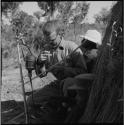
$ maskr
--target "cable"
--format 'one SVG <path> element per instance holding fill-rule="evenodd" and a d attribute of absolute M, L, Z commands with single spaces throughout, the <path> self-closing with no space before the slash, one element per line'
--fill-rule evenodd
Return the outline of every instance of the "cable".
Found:
<path fill-rule="evenodd" d="M 33 90 L 33 86 L 31 76 L 32 78 L 32 72 L 28 71 L 28 75 L 31 85 L 32 93 L 31 91 L 32 97 L 33 107 L 35 105 L 34 101 L 34 97 L 33 94 L 34 96 Z"/>

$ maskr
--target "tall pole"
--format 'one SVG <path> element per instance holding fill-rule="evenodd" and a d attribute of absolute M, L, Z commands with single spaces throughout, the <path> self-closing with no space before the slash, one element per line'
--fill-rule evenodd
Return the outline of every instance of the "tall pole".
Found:
<path fill-rule="evenodd" d="M 24 107 L 26 119 L 26 124 L 30 123 L 29 122 L 29 120 L 28 109 L 26 101 L 26 97 L 25 93 L 24 82 L 22 70 L 21 60 L 20 55 L 20 50 L 19 43 L 17 44 L 18 54 L 18 58 L 20 70 L 20 74 L 22 86 L 22 90 L 24 101 Z"/>

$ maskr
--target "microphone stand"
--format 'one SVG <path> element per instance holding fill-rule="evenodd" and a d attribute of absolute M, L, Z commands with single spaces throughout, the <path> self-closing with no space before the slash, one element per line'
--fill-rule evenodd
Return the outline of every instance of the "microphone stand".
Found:
<path fill-rule="evenodd" d="M 27 105 L 25 92 L 24 83 L 23 75 L 21 62 L 20 53 L 20 47 L 18 42 L 17 46 L 18 52 L 18 57 L 20 70 L 20 74 L 22 86 L 22 89 L 24 101 L 24 107 L 26 119 L 26 124 L 30 123 L 29 122 L 29 118 L 28 109 Z"/>

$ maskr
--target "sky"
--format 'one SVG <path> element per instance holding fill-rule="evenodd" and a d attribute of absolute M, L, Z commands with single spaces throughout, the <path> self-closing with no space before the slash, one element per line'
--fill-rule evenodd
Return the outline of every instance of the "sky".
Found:
<path fill-rule="evenodd" d="M 113 1 L 86 1 L 91 4 L 90 5 L 88 12 L 87 18 L 87 22 L 92 23 L 94 23 L 95 19 L 94 21 L 94 15 L 100 12 L 102 8 L 105 8 L 110 9 L 111 5 L 112 5 Z M 26 12 L 30 15 L 34 15 L 32 14 L 37 11 L 41 11 L 41 10 L 38 6 L 37 2 L 23 2 L 22 6 L 21 4 L 20 6 L 20 10 L 22 10 Z"/>
<path fill-rule="evenodd" d="M 90 6 L 87 17 L 88 18 L 88 22 L 91 23 L 92 23 L 96 20 L 94 20 L 94 15 L 99 13 L 100 12 L 102 8 L 110 9 L 110 8 L 113 3 L 112 2 L 114 1 L 89 1 L 90 5 Z"/>
<path fill-rule="evenodd" d="M 21 4 L 20 6 L 20 10 L 22 10 L 26 12 L 30 15 L 34 15 L 32 14 L 37 11 L 41 11 L 41 10 L 38 6 L 37 2 L 23 2 L 22 6 Z"/>

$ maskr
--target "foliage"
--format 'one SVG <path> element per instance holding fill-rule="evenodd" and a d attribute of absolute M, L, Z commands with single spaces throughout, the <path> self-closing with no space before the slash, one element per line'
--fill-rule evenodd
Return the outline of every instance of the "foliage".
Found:
<path fill-rule="evenodd" d="M 43 10 L 45 11 L 44 15 L 43 16 L 49 15 L 49 13 L 51 17 L 52 16 L 54 12 L 55 11 L 57 6 L 59 2 L 57 1 L 49 1 L 45 2 L 38 2 L 38 6 Z"/>
<path fill-rule="evenodd" d="M 26 17 L 28 16 L 27 13 L 26 13 L 22 11 L 21 11 L 17 13 L 12 17 L 12 21 L 11 21 L 13 28 L 13 29 L 16 33 L 18 29 L 18 32 L 22 32 L 23 28 L 25 24 L 24 22 Z"/>
<path fill-rule="evenodd" d="M 13 13 L 17 10 L 20 4 L 22 4 L 22 2 L 0 2 L 2 3 L 1 6 L 2 4 L 1 8 L 2 14 L 5 14 L 3 15 L 8 16 L 8 12 Z"/>
<path fill-rule="evenodd" d="M 62 22 L 68 23 L 70 18 L 72 17 L 77 19 L 74 20 L 77 20 L 77 23 L 80 18 L 81 22 L 85 17 L 87 13 L 89 8 L 89 4 L 88 4 L 85 2 L 77 2 L 76 6 L 73 10 L 72 6 L 73 6 L 75 2 L 69 1 L 60 2 L 56 1 L 58 2 L 38 2 L 39 7 L 43 10 L 45 11 L 45 15 L 44 13 L 45 16 L 50 14 L 51 17 L 53 15 L 55 11 L 58 11 L 59 13 L 56 18 L 62 20 L 64 21 Z"/>
<path fill-rule="evenodd" d="M 105 8 L 103 8 L 99 14 L 95 15 L 95 18 L 94 16 L 96 23 L 101 24 L 107 25 L 108 22 L 110 18 L 110 10 L 108 10 Z"/>
<path fill-rule="evenodd" d="M 12 30 L 12 27 L 6 24 L 7 25 L 2 25 L 3 29 L 1 33 L 2 37 L 1 36 L 2 50 L 2 55 L 4 58 L 11 57 L 12 48 L 15 46 L 15 42 L 14 41 L 15 35 Z"/>
<path fill-rule="evenodd" d="M 82 22 L 82 19 L 83 21 L 87 13 L 89 8 L 89 4 L 88 4 L 85 2 L 79 2 L 77 3 L 76 1 L 76 8 L 72 9 L 72 22 L 74 25 L 74 29 L 75 39 L 76 41 L 76 37 L 75 26 L 77 22 L 78 24 Z"/>
<path fill-rule="evenodd" d="M 76 8 L 75 8 L 71 11 L 73 11 L 73 22 L 75 23 L 79 23 L 84 19 L 88 12 L 89 6 L 89 4 L 85 2 L 77 2 L 76 4 Z"/>
<path fill-rule="evenodd" d="M 32 39 L 33 35 L 33 33 L 37 30 L 33 28 L 36 26 L 34 25 L 35 23 L 33 16 L 31 16 L 26 13 L 22 11 L 21 11 L 17 13 L 13 16 L 11 23 L 12 23 L 13 30 L 16 34 L 17 35 L 21 34 L 19 33 L 24 34 L 22 35 L 26 38 L 25 41 L 27 44 L 31 44 L 33 37 Z"/>
<path fill-rule="evenodd" d="M 36 41 L 36 36 L 38 36 L 37 31 L 39 26 L 38 22 L 35 21 L 33 16 L 31 16 L 26 13 L 22 11 L 18 11 L 20 12 L 16 12 L 13 16 L 11 21 L 11 25 L 4 25 L 2 22 L 2 54 L 4 58 L 5 56 L 5 58 L 9 56 L 9 57 L 16 58 L 17 58 L 16 50 L 15 48 L 17 44 L 17 42 L 15 38 L 17 37 L 15 36 L 20 34 L 20 33 L 24 36 L 23 39 L 24 39 L 26 44 L 30 47 L 33 45 L 31 44 L 39 44 Z M 39 36 L 41 37 L 39 38 L 43 38 L 42 37 L 41 33 Z M 41 40 L 43 39 L 41 39 L 39 39 Z M 8 56 L 6 56 L 7 54 Z"/>
<path fill-rule="evenodd" d="M 60 14 L 58 15 L 61 15 L 57 17 L 62 20 L 63 20 L 64 24 L 65 23 L 68 21 L 69 17 L 70 15 L 71 17 L 72 12 L 70 11 L 71 9 L 71 5 L 72 7 L 73 2 L 69 1 L 70 2 L 59 2 L 58 7 L 58 11 Z"/>
<path fill-rule="evenodd" d="M 38 12 L 34 12 L 34 17 L 35 15 L 37 19 L 40 20 L 40 16 L 41 18 L 43 14 L 41 11 L 36 11 Z"/>

